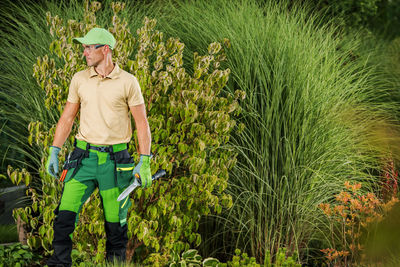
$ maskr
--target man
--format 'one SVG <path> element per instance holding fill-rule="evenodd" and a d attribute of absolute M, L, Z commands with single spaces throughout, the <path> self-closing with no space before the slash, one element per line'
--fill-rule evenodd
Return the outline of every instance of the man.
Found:
<path fill-rule="evenodd" d="M 72 234 L 78 221 L 78 216 L 82 206 L 97 186 L 102 200 L 105 220 L 106 244 L 106 259 L 113 262 L 114 258 L 121 261 L 125 260 L 127 237 L 126 217 L 130 203 L 127 198 L 118 203 L 117 197 L 132 181 L 134 175 L 138 173 L 142 182 L 142 187 L 149 187 L 151 183 L 150 156 L 151 135 L 146 115 L 144 101 L 138 81 L 133 75 L 121 69 L 118 65 L 112 62 L 112 54 L 116 41 L 112 34 L 103 28 L 94 28 L 81 38 L 74 38 L 74 42 L 81 43 L 84 49 L 83 53 L 86 58 L 88 69 L 76 73 L 71 80 L 67 102 L 57 125 L 53 143 L 49 150 L 49 155 L 46 165 L 47 172 L 54 177 L 58 177 L 58 153 L 71 131 L 73 123 L 78 111 L 80 110 L 80 123 L 78 132 L 75 138 L 75 148 L 66 161 L 63 173 L 60 180 L 65 179 L 61 201 L 55 212 L 57 216 L 54 223 L 53 255 L 48 261 L 48 266 L 71 266 Z M 129 110 L 132 114 L 136 125 L 140 156 L 140 160 L 134 169 L 134 162 L 127 149 L 132 133 Z"/>

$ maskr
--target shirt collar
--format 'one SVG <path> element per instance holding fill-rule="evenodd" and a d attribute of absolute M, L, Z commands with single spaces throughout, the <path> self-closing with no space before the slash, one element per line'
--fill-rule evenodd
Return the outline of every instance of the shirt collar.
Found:
<path fill-rule="evenodd" d="M 113 68 L 112 72 L 107 75 L 106 78 L 114 79 L 118 77 L 121 71 L 120 70 L 118 63 L 115 63 L 114 70 Z M 90 76 L 90 77 L 99 76 L 99 75 L 96 71 L 94 67 L 93 66 L 89 68 Z"/>

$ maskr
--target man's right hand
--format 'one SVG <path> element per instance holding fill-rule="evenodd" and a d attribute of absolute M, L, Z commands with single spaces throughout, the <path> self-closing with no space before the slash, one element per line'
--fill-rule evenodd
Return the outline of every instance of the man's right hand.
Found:
<path fill-rule="evenodd" d="M 152 180 L 151 172 L 150 167 L 150 160 L 152 156 L 150 155 L 142 155 L 144 154 L 140 155 L 140 160 L 133 171 L 133 177 L 137 177 L 136 174 L 139 174 L 140 179 L 142 188 L 147 188 L 151 186 Z"/>
<path fill-rule="evenodd" d="M 61 148 L 54 146 L 50 146 L 49 151 L 49 155 L 47 159 L 46 165 L 46 169 L 47 173 L 56 178 L 58 174 L 59 164 L 58 159 L 58 155 L 61 149 Z"/>

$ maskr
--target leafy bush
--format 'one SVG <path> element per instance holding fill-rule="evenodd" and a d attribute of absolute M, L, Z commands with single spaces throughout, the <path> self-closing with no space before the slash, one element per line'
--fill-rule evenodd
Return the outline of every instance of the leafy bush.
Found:
<path fill-rule="evenodd" d="M 361 28 L 372 30 L 376 36 L 392 39 L 400 34 L 399 25 L 400 27 L 400 19 L 398 15 L 400 11 L 400 7 L 396 1 L 386 0 L 344 0 L 340 1 L 328 0 L 312 0 L 307 2 L 308 7 L 321 11 L 325 14 L 326 20 L 331 21 L 346 27 L 349 32 L 357 30 Z"/>
<path fill-rule="evenodd" d="M 171 38 L 165 41 L 162 33 L 154 29 L 157 21 L 145 18 L 143 27 L 137 30 L 137 38 L 132 37 L 126 21 L 117 16 L 124 7 L 123 3 L 113 3 L 112 8 L 113 12 L 112 25 L 109 29 L 118 40 L 113 56 L 122 68 L 134 74 L 139 80 L 146 103 L 153 141 L 152 151 L 155 156 L 151 167 L 153 171 L 162 168 L 168 171 L 169 180 L 157 182 L 150 188 L 145 190 L 139 189 L 132 196 L 133 206 L 128 216 L 128 261 L 135 255 L 138 260 L 157 265 L 166 263 L 172 250 L 178 252 L 188 248 L 191 243 L 199 245 L 201 238 L 197 231 L 200 217 L 213 211 L 219 214 L 224 206 L 229 208 L 232 204 L 230 196 L 224 193 L 227 185 L 228 172 L 236 162 L 236 155 L 226 144 L 229 140 L 229 135 L 236 125 L 233 117 L 239 113 L 237 100 L 245 96 L 240 90 L 233 94 L 222 94 L 221 90 L 228 81 L 229 69 L 220 69 L 221 62 L 226 59 L 224 48 L 229 46 L 229 42 L 224 39 L 224 46 L 218 43 L 213 43 L 208 46 L 208 53 L 204 57 L 194 53 L 194 72 L 192 76 L 185 71 L 182 58 L 184 46 L 178 39 Z M 74 73 L 87 67 L 80 56 L 79 46 L 72 43 L 72 37 L 81 36 L 90 29 L 96 26 L 95 12 L 101 8 L 100 2 L 85 2 L 84 21 L 69 20 L 65 23 L 60 17 L 48 13 L 46 18 L 50 28 L 50 32 L 55 38 L 50 45 L 50 54 L 37 58 L 37 62 L 34 66 L 34 75 L 39 85 L 46 93 L 45 107 L 52 111 L 61 112 L 66 101 L 69 81 Z M 50 243 L 53 237 L 52 223 L 54 218 L 53 211 L 57 205 L 62 185 L 45 173 L 44 163 L 46 154 L 42 160 L 40 172 L 42 183 L 41 193 L 33 188 L 28 188 L 33 204 L 28 208 L 15 210 L 14 216 L 19 217 L 28 224 L 28 245 L 33 248 L 42 248 L 47 255 L 51 252 Z M 83 207 L 80 222 L 75 231 L 74 238 L 77 251 L 95 255 L 96 263 L 104 260 L 105 238 L 100 200 L 97 192 L 91 196 L 89 204 Z M 48 130 L 40 120 L 29 124 L 29 142 L 38 146 L 44 150 L 51 144 L 55 129 L 55 124 Z M 29 184 L 30 175 L 28 171 L 9 168 L 9 177 L 16 183 L 23 181 Z M 67 150 L 72 148 L 73 135 L 67 141 L 60 154 L 61 164 L 64 160 Z M 131 153 L 136 151 L 137 139 L 131 142 Z M 73 133 L 78 129 L 76 124 Z"/>
<path fill-rule="evenodd" d="M 258 267 L 261 265 L 256 263 L 256 259 L 253 257 L 249 258 L 247 254 L 248 253 L 242 253 L 239 248 L 235 250 L 235 255 L 233 256 L 232 261 L 228 261 L 226 265 L 225 266 L 239 267 L 243 266 L 252 267 Z M 264 266 L 269 266 L 271 265 L 270 261 L 266 262 L 264 262 Z"/>
<path fill-rule="evenodd" d="M 206 266 L 219 266 L 219 261 L 216 259 L 212 258 L 208 258 L 203 261 L 202 262 L 202 257 L 199 255 L 197 250 L 193 249 L 188 249 L 190 250 L 184 251 L 181 255 L 181 256 L 177 253 L 173 253 L 171 259 L 169 263 L 169 267 L 176 267 L 191 266 L 195 267 Z"/>
<path fill-rule="evenodd" d="M 25 266 L 40 265 L 40 261 L 43 257 L 32 252 L 28 246 L 17 243 L 12 245 L 0 246 L 0 267 L 20 267 Z"/>
<path fill-rule="evenodd" d="M 330 19 L 334 19 L 338 22 L 343 24 L 349 27 L 354 27 L 367 26 L 371 19 L 377 17 L 379 4 L 382 0 L 344 0 L 340 1 L 326 0 L 312 0 L 311 3 L 317 8 L 322 10 L 328 14 Z"/>
<path fill-rule="evenodd" d="M 235 254 L 232 259 L 226 263 L 221 262 L 217 259 L 213 258 L 207 258 L 203 260 L 196 249 L 191 249 L 182 253 L 181 257 L 176 253 L 173 254 L 172 259 L 169 266 L 172 267 L 193 266 L 193 267 L 197 266 L 230 267 L 260 267 L 260 264 L 257 263 L 255 257 L 249 257 L 246 253 L 242 253 L 239 248 L 235 250 Z M 288 251 L 285 249 L 279 249 L 274 264 L 270 256 L 266 257 L 265 261 L 263 266 L 270 267 L 274 266 L 275 267 L 285 266 L 290 267 L 300 267 L 300 264 L 296 263 L 297 258 L 297 254 L 287 257 L 286 252 Z"/>

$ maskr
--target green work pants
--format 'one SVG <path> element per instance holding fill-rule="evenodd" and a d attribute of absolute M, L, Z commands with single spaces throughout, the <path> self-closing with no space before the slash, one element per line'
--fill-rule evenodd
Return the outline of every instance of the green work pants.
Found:
<path fill-rule="evenodd" d="M 126 148 L 115 153 L 101 152 L 90 149 L 84 150 L 77 147 L 72 153 L 70 157 L 70 162 L 80 162 L 77 166 L 68 170 L 64 183 L 63 191 L 59 207 L 56 211 L 57 216 L 54 225 L 54 236 L 53 243 L 54 253 L 48 262 L 48 266 L 60 264 L 67 266 L 71 266 L 72 262 L 70 256 L 72 248 L 72 242 L 71 237 L 78 219 L 79 213 L 83 205 L 96 188 L 98 188 L 102 202 L 105 221 L 105 229 L 107 238 L 106 247 L 106 254 L 107 260 L 113 261 L 115 257 L 119 260 L 125 260 L 125 256 L 127 239 L 127 227 L 126 222 L 128 209 L 131 205 L 129 196 L 120 202 L 116 201 L 119 195 L 132 181 L 132 172 L 134 168 L 134 163 Z"/>

